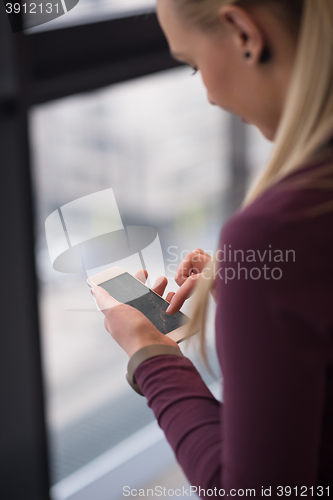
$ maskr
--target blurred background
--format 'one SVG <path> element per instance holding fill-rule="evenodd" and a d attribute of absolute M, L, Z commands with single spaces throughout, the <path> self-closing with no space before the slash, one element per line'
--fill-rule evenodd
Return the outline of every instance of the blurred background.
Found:
<path fill-rule="evenodd" d="M 113 189 L 124 225 L 152 226 L 159 233 L 170 290 L 178 288 L 173 279 L 177 266 L 187 252 L 199 247 L 212 254 L 216 250 L 220 231 L 224 222 L 238 207 L 249 185 L 266 162 L 272 146 L 252 127 L 243 125 L 238 119 L 208 104 L 200 75 L 191 76 L 192 70 L 172 60 L 154 14 L 154 0 L 81 0 L 74 9 L 54 21 L 13 34 L 5 14 L 1 12 L 0 136 L 2 163 L 1 221 L 3 238 L 1 270 L 8 287 L 3 292 L 4 316 L 1 340 L 2 390 L 6 402 L 1 411 L 2 435 L 1 455 L 3 499 L 116 500 L 123 498 L 123 488 L 153 488 L 158 485 L 174 491 L 188 484 L 143 398 L 134 393 L 125 380 L 127 357 L 105 331 L 101 314 L 96 311 L 83 274 L 62 274 L 53 269 L 46 244 L 45 221 L 50 214 L 65 204 L 87 195 L 109 188 Z M 196 338 L 182 345 L 183 352 L 190 357 L 217 398 L 223 399 L 223 386 L 214 348 L 214 304 L 211 305 L 208 321 L 208 349 L 213 374 L 207 370 L 200 359 Z"/>

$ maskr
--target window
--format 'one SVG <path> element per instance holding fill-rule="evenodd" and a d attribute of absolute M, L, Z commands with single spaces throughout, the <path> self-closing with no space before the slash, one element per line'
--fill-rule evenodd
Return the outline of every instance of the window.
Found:
<path fill-rule="evenodd" d="M 172 281 L 177 265 L 186 252 L 198 246 L 212 252 L 216 249 L 221 222 L 225 215 L 224 199 L 228 184 L 228 114 L 207 104 L 205 93 L 199 77 L 191 78 L 187 67 L 168 71 L 87 94 L 75 96 L 32 108 L 30 119 L 34 180 L 37 211 L 36 232 L 38 236 L 36 255 L 41 291 L 39 300 L 47 393 L 48 426 L 50 434 L 52 478 L 55 485 L 151 423 L 153 416 L 143 399 L 134 394 L 125 379 L 127 357 L 104 330 L 101 314 L 96 311 L 86 283 L 87 275 L 59 273 L 52 268 L 45 237 L 45 220 L 55 210 L 79 198 L 112 188 L 124 224 L 150 226 L 158 231 L 164 257 L 166 275 L 170 278 L 171 288 L 178 288 Z"/>

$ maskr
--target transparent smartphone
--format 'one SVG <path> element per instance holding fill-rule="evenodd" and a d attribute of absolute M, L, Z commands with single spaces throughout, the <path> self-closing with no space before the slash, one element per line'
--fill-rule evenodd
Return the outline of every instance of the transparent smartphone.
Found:
<path fill-rule="evenodd" d="M 169 303 L 121 267 L 114 267 L 89 278 L 87 282 L 90 287 L 99 286 L 103 288 L 114 298 L 118 301 L 132 306 L 142 312 L 156 327 L 160 331 L 178 343 L 197 332 L 190 333 L 186 324 L 190 319 L 180 311 L 172 315 L 165 314 Z"/>

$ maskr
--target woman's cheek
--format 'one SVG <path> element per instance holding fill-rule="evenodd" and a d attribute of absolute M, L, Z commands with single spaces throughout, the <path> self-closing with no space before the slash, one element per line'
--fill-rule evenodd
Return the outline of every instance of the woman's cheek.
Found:
<path fill-rule="evenodd" d="M 202 80 L 207 92 L 207 98 L 209 102 L 213 105 L 219 105 L 217 92 L 217 88 L 216 82 L 210 78 L 202 72 L 201 71 L 202 79 Z"/>
<path fill-rule="evenodd" d="M 216 105 L 226 110 L 230 110 L 230 102 L 228 101 L 227 90 L 228 83 L 227 81 L 227 77 L 225 77 L 219 73 L 212 72 L 210 73 L 201 72 L 203 82 L 205 87 L 207 91 L 207 96 L 208 100 L 212 105 Z"/>

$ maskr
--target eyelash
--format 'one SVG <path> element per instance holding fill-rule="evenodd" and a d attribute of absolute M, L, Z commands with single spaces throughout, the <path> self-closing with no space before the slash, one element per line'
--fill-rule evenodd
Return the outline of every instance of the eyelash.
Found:
<path fill-rule="evenodd" d="M 199 70 L 197 69 L 199 68 L 191 68 L 193 69 L 193 73 L 190 75 L 192 76 L 196 75 Z"/>

